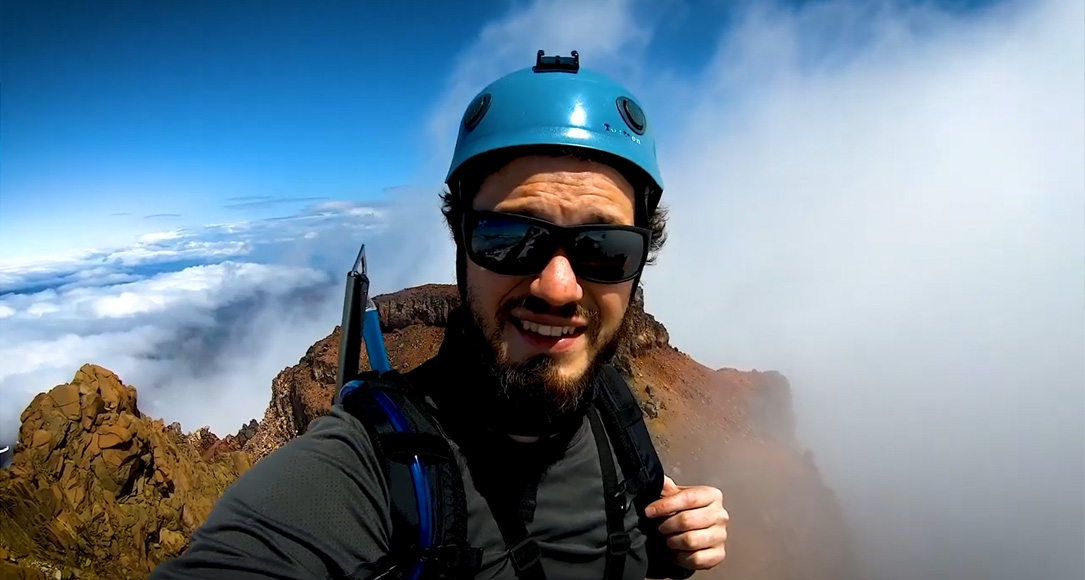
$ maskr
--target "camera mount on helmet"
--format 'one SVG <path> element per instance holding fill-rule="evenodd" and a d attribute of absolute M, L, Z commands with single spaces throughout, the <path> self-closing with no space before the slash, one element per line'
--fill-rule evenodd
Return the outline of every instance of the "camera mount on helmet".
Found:
<path fill-rule="evenodd" d="M 531 69 L 535 72 L 547 72 L 566 71 L 575 73 L 579 71 L 580 66 L 579 61 L 579 56 L 576 50 L 571 51 L 571 56 L 567 57 L 563 57 L 558 55 L 547 57 L 541 48 L 537 53 L 536 65 Z"/>

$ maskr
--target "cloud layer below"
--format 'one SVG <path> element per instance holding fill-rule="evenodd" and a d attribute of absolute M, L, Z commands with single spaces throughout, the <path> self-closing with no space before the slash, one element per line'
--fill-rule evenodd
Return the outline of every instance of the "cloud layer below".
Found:
<path fill-rule="evenodd" d="M 180 421 L 187 431 L 206 424 L 220 434 L 235 432 L 246 420 L 261 417 L 269 400 L 271 379 L 284 368 L 295 363 L 312 343 L 330 333 L 341 317 L 343 276 L 352 264 L 360 243 L 365 242 L 374 274 L 373 292 L 378 293 L 433 280 L 449 281 L 447 271 L 424 262 L 432 243 L 441 241 L 439 229 L 421 237 L 401 228 L 387 228 L 388 223 L 426 223 L 418 196 L 436 194 L 402 187 L 376 207 L 347 201 L 324 201 L 296 214 L 270 219 L 211 225 L 197 230 L 176 230 L 144 235 L 128 247 L 77 253 L 48 262 L 5 262 L 0 268 L 0 446 L 15 439 L 19 415 L 35 394 L 70 379 L 78 367 L 89 362 L 110 368 L 139 389 L 141 410 L 169 421 Z M 417 259 L 396 256 L 398 247 Z"/>

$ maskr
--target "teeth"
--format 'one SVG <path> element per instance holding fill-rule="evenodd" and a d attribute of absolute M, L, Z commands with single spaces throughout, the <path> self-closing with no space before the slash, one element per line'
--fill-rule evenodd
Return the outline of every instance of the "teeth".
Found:
<path fill-rule="evenodd" d="M 537 324 L 526 320 L 520 320 L 523 327 L 527 330 L 546 336 L 561 336 L 570 334 L 576 331 L 576 327 L 562 327 Z"/>

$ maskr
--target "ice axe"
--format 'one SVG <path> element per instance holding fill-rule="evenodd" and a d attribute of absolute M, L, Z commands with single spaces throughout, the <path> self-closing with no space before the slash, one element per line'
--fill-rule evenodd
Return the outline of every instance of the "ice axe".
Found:
<path fill-rule="evenodd" d="M 362 381 L 358 379 L 359 348 L 364 340 L 371 370 L 384 373 L 390 370 L 381 332 L 379 317 L 375 303 L 368 296 L 370 284 L 368 277 L 364 243 L 362 244 L 352 269 L 347 275 L 340 340 L 339 359 L 336 393 L 332 405 L 339 403 L 355 389 L 361 387 Z M 423 550 L 432 547 L 434 526 L 429 482 L 424 462 L 418 455 L 414 455 L 409 464 L 419 516 L 419 545 Z M 373 398 L 386 415 L 396 432 L 402 433 L 410 431 L 410 424 L 384 392 L 377 390 L 373 393 Z M 411 566 L 407 574 L 408 580 L 416 580 L 421 572 L 421 561 Z"/>
<path fill-rule="evenodd" d="M 370 368 L 381 373 L 390 370 L 381 332 L 379 317 L 375 303 L 368 297 L 370 284 L 368 276 L 365 249 L 365 244 L 362 244 L 352 269 L 347 273 L 340 341 L 337 381 L 337 400 L 341 399 L 341 392 L 344 386 L 357 377 L 359 369 L 359 354 L 361 345 L 364 340 Z"/>

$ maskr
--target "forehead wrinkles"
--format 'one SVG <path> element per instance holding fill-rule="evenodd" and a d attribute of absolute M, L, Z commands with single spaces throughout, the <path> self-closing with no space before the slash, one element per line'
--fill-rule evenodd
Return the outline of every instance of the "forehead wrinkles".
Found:
<path fill-rule="evenodd" d="M 561 223 L 590 223 L 594 222 L 633 223 L 633 212 L 632 195 L 607 175 L 585 171 L 575 172 L 551 172 L 531 175 L 519 181 L 514 175 L 498 175 L 476 200 L 475 206 L 493 204 L 493 210 L 527 213 Z"/>

